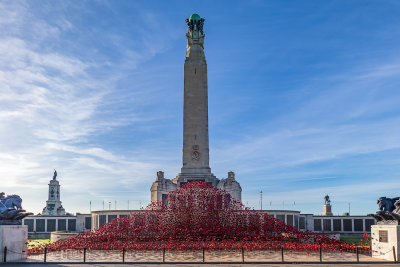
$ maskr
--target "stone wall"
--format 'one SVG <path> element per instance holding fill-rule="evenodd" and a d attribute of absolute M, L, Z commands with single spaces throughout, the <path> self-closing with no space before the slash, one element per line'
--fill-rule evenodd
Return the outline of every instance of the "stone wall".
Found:
<path fill-rule="evenodd" d="M 399 251 L 400 231 L 400 225 L 373 225 L 371 230 L 372 246 L 372 255 L 374 258 L 383 259 L 391 261 L 395 260 L 395 256 L 397 261 L 400 255 Z"/>
<path fill-rule="evenodd" d="M 11 261 L 15 261 L 23 259 L 26 259 L 27 255 L 27 244 L 26 244 L 28 236 L 28 227 L 24 225 L 0 225 L 0 262 L 4 262 L 4 250 L 7 246 L 7 252 L 6 256 L 7 258 L 7 262 Z"/>

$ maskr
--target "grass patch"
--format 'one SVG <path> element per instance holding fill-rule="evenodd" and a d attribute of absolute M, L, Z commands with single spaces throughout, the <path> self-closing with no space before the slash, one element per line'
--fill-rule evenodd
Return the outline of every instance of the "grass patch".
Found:
<path fill-rule="evenodd" d="M 49 240 L 51 239 L 28 239 L 28 245 L 27 243 L 28 249 L 31 249 L 36 247 L 41 246 L 43 246 L 44 245 L 53 243 L 53 242 Z"/>
<path fill-rule="evenodd" d="M 366 247 L 370 247 L 371 239 L 369 238 L 365 238 L 349 237 L 340 237 L 340 241 L 343 241 L 350 244 L 360 244 L 360 242 L 364 244 L 366 244 L 367 242 L 368 246 Z"/>
<path fill-rule="evenodd" d="M 360 243 L 363 238 L 349 237 L 340 237 L 340 241 L 343 241 L 350 244 L 359 243 Z"/>

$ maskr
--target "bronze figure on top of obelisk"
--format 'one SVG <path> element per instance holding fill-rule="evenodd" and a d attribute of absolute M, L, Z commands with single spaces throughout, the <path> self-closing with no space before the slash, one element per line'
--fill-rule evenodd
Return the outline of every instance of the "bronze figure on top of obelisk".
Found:
<path fill-rule="evenodd" d="M 208 122 L 208 96 L 207 73 L 207 66 L 204 51 L 204 33 L 203 31 L 204 19 L 197 14 L 193 14 L 186 21 L 188 28 L 186 57 L 184 67 L 184 91 L 183 136 L 182 167 L 181 172 L 172 180 L 166 179 L 162 171 L 158 171 L 156 180 L 151 187 L 151 201 L 160 201 L 165 198 L 167 194 L 182 185 L 192 181 L 200 181 L 205 182 L 213 186 L 226 190 L 237 200 L 241 201 L 241 189 L 240 185 L 235 179 L 235 175 L 232 171 L 228 173 L 228 178 L 219 180 L 211 172 L 209 164 L 209 145 Z"/>

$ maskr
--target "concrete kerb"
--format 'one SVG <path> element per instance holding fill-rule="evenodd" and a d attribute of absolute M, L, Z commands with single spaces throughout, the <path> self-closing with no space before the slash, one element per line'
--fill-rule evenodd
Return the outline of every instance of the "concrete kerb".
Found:
<path fill-rule="evenodd" d="M 292 265 L 302 265 L 300 264 L 309 265 L 344 265 L 349 264 L 353 265 L 377 264 L 396 264 L 398 267 L 399 263 L 397 262 L 393 262 L 371 261 L 359 262 L 351 261 L 347 262 L 341 261 L 337 262 L 333 261 L 327 262 L 299 262 L 295 261 L 289 262 L 245 262 L 239 261 L 237 262 L 12 262 L 0 263 L 0 265 L 29 265 L 36 264 L 34 265 L 64 264 L 68 264 L 75 265 L 80 264 L 84 265 L 91 264 L 100 264 L 109 265 L 113 264 L 118 265 L 126 264 L 137 265 L 147 265 L 145 264 L 154 265 L 186 265 L 193 265 L 214 264 L 221 265 L 225 264 L 230 265 L 235 264 L 258 265 L 256 264 L 264 265 L 268 264 L 279 265 L 285 265 L 283 264 Z"/>

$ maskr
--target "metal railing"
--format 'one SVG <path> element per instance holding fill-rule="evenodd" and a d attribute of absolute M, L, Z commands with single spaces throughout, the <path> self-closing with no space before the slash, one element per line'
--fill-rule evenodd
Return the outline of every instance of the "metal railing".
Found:
<path fill-rule="evenodd" d="M 283 246 L 274 250 L 258 250 L 261 251 L 274 251 L 279 254 L 280 251 L 280 261 L 245 261 L 246 257 L 246 252 L 245 248 L 241 248 L 240 250 L 241 261 L 220 261 L 220 263 L 227 263 L 225 264 L 234 263 L 273 263 L 314 263 L 317 261 L 286 261 L 285 256 L 285 251 L 293 251 L 289 250 L 285 250 Z M 324 251 L 321 245 L 318 251 L 319 262 L 343 264 L 349 263 L 360 262 L 360 255 L 372 256 L 372 252 L 368 251 L 360 251 L 358 247 L 353 251 L 345 251 L 350 253 L 354 253 L 354 261 L 331 261 L 333 260 L 325 261 L 323 259 Z M 206 254 L 207 250 L 204 246 L 201 251 L 201 255 L 202 257 L 201 261 L 189 262 L 184 263 L 217 263 L 214 261 L 206 261 Z M 176 261 L 166 261 L 166 247 L 162 251 L 162 261 L 154 261 L 150 263 L 176 263 Z M 87 263 L 87 253 L 88 249 L 86 247 L 81 250 L 73 250 L 78 252 L 82 252 L 82 261 L 77 262 Z M 7 261 L 7 255 L 10 253 L 24 254 L 12 251 L 11 251 L 6 247 L 4 247 L 3 254 L 3 262 L 6 263 Z M 42 254 L 44 263 L 48 262 L 48 251 L 46 246 Z M 126 250 L 124 246 L 121 251 L 121 257 L 124 264 L 126 261 Z M 397 262 L 396 251 L 394 246 L 392 247 L 394 248 L 386 253 L 393 251 L 393 255 L 394 259 L 393 262 Z M 142 261 L 129 261 L 132 263 L 147 263 Z M 95 261 L 100 263 L 113 263 L 106 261 Z M 377 261 L 363 261 L 366 262 L 373 263 L 377 263 Z M 381 263 L 393 263 L 390 261 L 382 261 Z M 50 261 L 55 263 L 59 262 L 68 263 L 63 261 Z M 38 261 L 33 262 L 26 262 L 29 263 L 38 263 Z M 218 250 L 209 250 L 212 251 L 220 251 Z M 118 251 L 111 251 L 116 253 Z M 35 255 L 41 255 L 40 253 Z M 307 251 L 307 256 L 309 253 Z"/>

